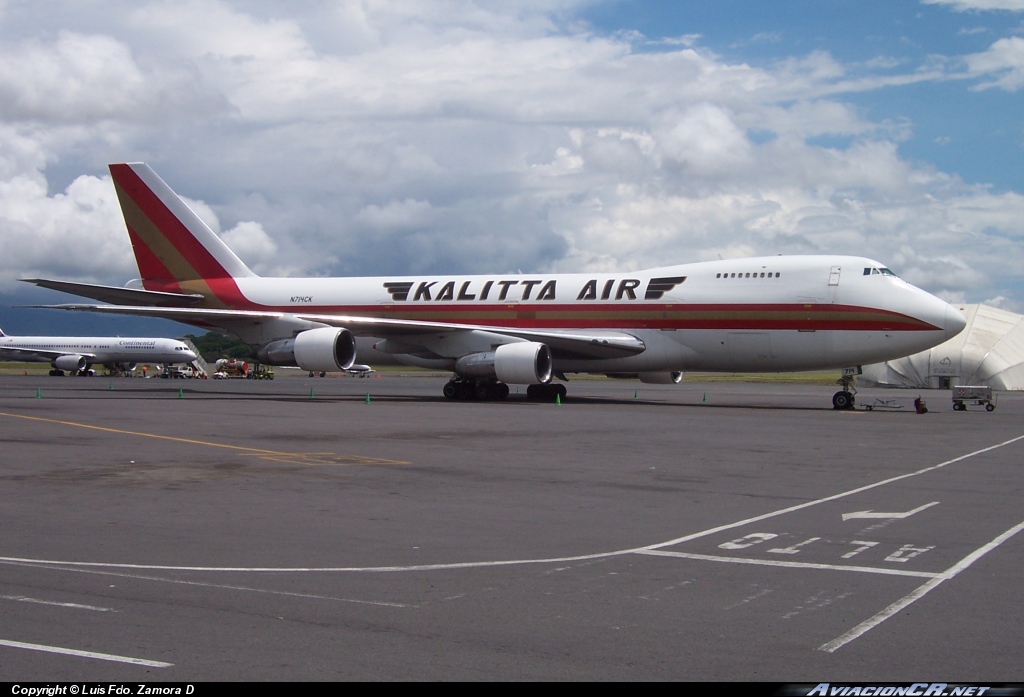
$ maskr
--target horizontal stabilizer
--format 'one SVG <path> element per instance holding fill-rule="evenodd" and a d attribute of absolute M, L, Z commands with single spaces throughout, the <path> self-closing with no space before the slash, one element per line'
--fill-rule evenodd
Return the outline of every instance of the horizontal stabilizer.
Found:
<path fill-rule="evenodd" d="M 151 291 L 119 287 L 41 279 L 19 279 L 38 286 L 88 298 L 120 305 L 170 307 L 186 307 L 196 305 L 204 299 L 203 294 L 186 294 Z"/>

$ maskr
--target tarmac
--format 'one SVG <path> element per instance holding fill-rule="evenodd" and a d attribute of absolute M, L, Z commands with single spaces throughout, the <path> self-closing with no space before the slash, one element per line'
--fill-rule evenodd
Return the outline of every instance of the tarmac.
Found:
<path fill-rule="evenodd" d="M 1024 557 L 1024 394 L 1000 393 L 996 410 L 953 411 L 949 391 L 861 390 L 857 401 L 880 409 L 833 412 L 830 387 L 752 383 L 649 385 L 624 381 L 572 381 L 563 404 L 527 402 L 516 390 L 506 402 L 450 402 L 441 397 L 442 377 L 383 377 L 220 381 L 18 376 L 0 378 L 0 681 L 445 680 L 688 680 L 810 683 L 850 681 L 951 681 L 1024 682 L 1021 562 Z M 930 412 L 917 415 L 911 403 L 920 393 Z"/>

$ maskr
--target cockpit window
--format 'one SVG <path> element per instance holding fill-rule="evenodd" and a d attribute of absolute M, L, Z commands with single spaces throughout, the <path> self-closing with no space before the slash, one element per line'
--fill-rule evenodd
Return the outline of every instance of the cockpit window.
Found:
<path fill-rule="evenodd" d="M 882 275 L 886 276 L 897 277 L 890 269 L 881 267 L 866 267 L 863 271 L 863 275 Z"/>

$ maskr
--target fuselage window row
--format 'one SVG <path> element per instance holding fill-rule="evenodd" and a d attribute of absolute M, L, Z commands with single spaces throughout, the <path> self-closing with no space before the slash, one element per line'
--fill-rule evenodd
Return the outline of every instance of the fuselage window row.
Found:
<path fill-rule="evenodd" d="M 766 273 L 761 271 L 759 275 L 756 271 L 751 273 L 720 273 L 716 274 L 716 278 L 722 279 L 725 278 L 778 278 L 782 275 L 779 271 L 774 273 L 770 272 Z"/>

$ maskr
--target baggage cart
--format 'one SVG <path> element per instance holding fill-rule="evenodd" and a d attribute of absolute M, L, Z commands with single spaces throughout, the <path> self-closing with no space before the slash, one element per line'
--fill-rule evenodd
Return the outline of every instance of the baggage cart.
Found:
<path fill-rule="evenodd" d="M 955 386 L 952 391 L 952 400 L 954 410 L 965 411 L 969 405 L 978 406 L 983 406 L 989 412 L 994 411 L 996 404 L 995 396 L 992 388 L 988 386 Z"/>

